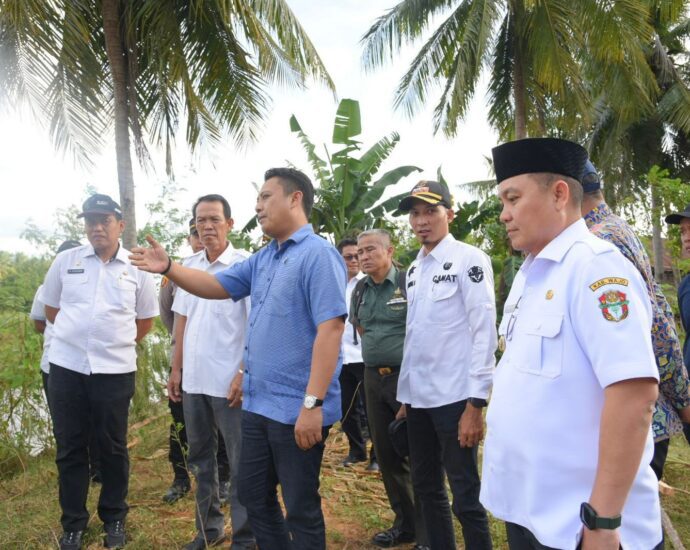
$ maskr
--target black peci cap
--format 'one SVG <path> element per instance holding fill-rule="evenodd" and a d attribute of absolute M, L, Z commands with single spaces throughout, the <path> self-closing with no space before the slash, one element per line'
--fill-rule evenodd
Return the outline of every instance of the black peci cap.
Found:
<path fill-rule="evenodd" d="M 590 193 L 601 189 L 602 185 L 600 177 L 596 169 L 590 160 L 587 160 L 583 174 L 580 180 L 585 193 Z"/>
<path fill-rule="evenodd" d="M 103 194 L 94 194 L 83 203 L 82 212 L 78 217 L 83 217 L 89 214 L 114 214 L 118 219 L 122 219 L 122 211 L 118 203 L 115 202 L 110 196 Z"/>
<path fill-rule="evenodd" d="M 189 221 L 189 234 L 192 235 L 196 233 L 197 235 L 198 233 L 198 229 L 197 231 L 196 225 L 195 218 L 191 218 Z"/>
<path fill-rule="evenodd" d="M 418 199 L 433 205 L 441 204 L 449 208 L 453 208 L 452 202 L 452 198 L 449 191 L 445 185 L 435 181 L 420 181 L 415 186 L 407 197 L 403 198 L 399 204 L 398 210 L 402 212 L 407 212 L 411 209 L 415 199 Z"/>
<path fill-rule="evenodd" d="M 555 138 L 528 138 L 502 144 L 492 149 L 493 160 L 497 183 L 518 175 L 537 173 L 551 173 L 571 177 L 581 182 L 588 156 L 586 150 L 578 144 L 567 140 Z"/>
<path fill-rule="evenodd" d="M 77 240 L 65 240 L 59 247 L 57 251 L 57 253 L 63 252 L 63 251 L 67 250 L 81 246 L 81 242 Z"/>

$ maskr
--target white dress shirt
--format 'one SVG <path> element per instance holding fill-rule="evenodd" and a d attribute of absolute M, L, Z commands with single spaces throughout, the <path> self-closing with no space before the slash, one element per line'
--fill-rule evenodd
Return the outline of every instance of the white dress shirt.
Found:
<path fill-rule="evenodd" d="M 354 338 L 354 326 L 346 319 L 342 340 L 342 345 L 343 365 L 358 363 L 363 363 L 361 348 L 361 342 L 358 335 L 356 345 Z M 346 287 L 346 303 L 349 317 L 351 297 L 357 282 L 366 276 L 361 272 L 349 280 Z"/>
<path fill-rule="evenodd" d="M 113 260 L 104 263 L 96 254 L 92 246 L 88 244 L 61 252 L 55 259 L 46 276 L 40 298 L 45 305 L 60 309 L 56 318 L 48 356 L 51 363 L 84 374 L 114 374 L 136 371 L 136 319 L 148 319 L 158 315 L 158 305 L 153 277 L 131 265 L 128 258 L 129 252 L 120 246 Z"/>
<path fill-rule="evenodd" d="M 230 298 L 223 300 L 212 300 L 200 298 L 178 288 L 176 292 L 172 308 L 174 312 L 186 317 L 183 345 L 182 370 L 182 387 L 185 393 L 201 394 L 217 397 L 226 397 L 231 382 L 241 365 L 249 308 L 249 300 L 245 299 L 235 302 Z M 184 266 L 214 274 L 236 263 L 244 261 L 250 254 L 242 250 L 236 250 L 229 243 L 227 249 L 211 264 L 204 249 L 184 260 Z"/>
<path fill-rule="evenodd" d="M 30 319 L 38 321 L 43 321 L 45 324 L 45 328 L 43 334 L 43 351 L 40 364 L 41 370 L 47 374 L 49 373 L 49 366 L 48 353 L 53 330 L 53 325 L 45 318 L 45 304 L 41 301 L 40 296 L 43 286 L 44 285 L 40 285 L 35 294 L 30 313 Z"/>
<path fill-rule="evenodd" d="M 403 357 L 397 392 L 398 401 L 419 408 L 438 407 L 472 397 L 487 399 L 491 388 L 496 346 L 496 317 L 492 267 L 488 256 L 477 248 L 457 240 L 449 233 L 428 255 L 423 247 L 407 272 L 407 294 L 408 308 Z"/>
<path fill-rule="evenodd" d="M 589 500 L 597 470 L 601 419 L 605 388 L 615 382 L 636 378 L 659 378 L 650 338 L 651 310 L 646 287 L 637 270 L 614 246 L 591 235 L 582 219 L 565 229 L 535 257 L 529 256 L 519 271 L 507 299 L 499 332 L 506 349 L 496 370 L 492 396 L 487 415 L 487 436 L 484 449 L 481 501 L 495 517 L 527 527 L 543 545 L 568 550 L 576 548 L 583 527 L 579 517 L 580 504 Z M 622 513 L 621 544 L 627 550 L 650 550 L 662 540 L 657 478 L 649 465 L 653 454 L 653 441 L 650 429 L 641 463 Z"/>

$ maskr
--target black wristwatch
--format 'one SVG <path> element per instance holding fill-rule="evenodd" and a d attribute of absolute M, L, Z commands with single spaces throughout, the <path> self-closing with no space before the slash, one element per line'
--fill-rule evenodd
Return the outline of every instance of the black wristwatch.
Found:
<path fill-rule="evenodd" d="M 588 502 L 582 502 L 580 510 L 580 518 L 585 527 L 586 527 L 590 530 L 602 529 L 611 530 L 617 529 L 621 524 L 622 519 L 620 515 L 608 518 L 598 516 L 597 512 L 593 508 Z"/>
<path fill-rule="evenodd" d="M 473 407 L 478 408 L 483 408 L 487 406 L 487 401 L 486 399 L 470 397 L 468 401 Z"/>

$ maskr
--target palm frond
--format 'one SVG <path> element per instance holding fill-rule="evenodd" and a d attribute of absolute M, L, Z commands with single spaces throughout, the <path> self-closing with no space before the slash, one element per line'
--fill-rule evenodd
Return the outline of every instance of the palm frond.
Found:
<path fill-rule="evenodd" d="M 377 19 L 373 25 L 360 40 L 363 45 L 362 61 L 366 70 L 378 68 L 391 58 L 399 51 L 403 44 L 415 40 L 427 27 L 430 19 L 439 12 L 455 4 L 455 0 L 403 0 Z"/>

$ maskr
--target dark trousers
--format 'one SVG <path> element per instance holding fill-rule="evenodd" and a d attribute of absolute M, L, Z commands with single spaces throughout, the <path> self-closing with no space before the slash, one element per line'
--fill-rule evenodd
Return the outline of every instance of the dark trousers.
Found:
<path fill-rule="evenodd" d="M 219 478 L 217 468 L 218 441 L 217 432 L 222 432 L 225 442 L 226 460 L 230 465 L 230 491 L 229 498 L 233 547 L 254 547 L 254 538 L 249 527 L 246 508 L 240 504 L 238 497 L 238 475 L 241 444 L 241 409 L 228 407 L 227 399 L 200 394 L 183 393 L 184 412 L 189 441 L 189 467 L 196 479 L 196 516 L 197 538 L 208 541 L 217 539 L 224 535 L 224 518 L 219 501 Z"/>
<path fill-rule="evenodd" d="M 268 550 L 318 550 L 326 548 L 325 525 L 319 492 L 319 477 L 325 442 L 330 427 L 324 427 L 322 442 L 305 451 L 299 448 L 295 440 L 294 425 L 283 424 L 260 415 L 243 410 L 242 419 L 242 443 L 239 482 L 239 499 L 248 511 L 249 521 L 259 547 Z M 281 485 L 281 492 L 286 511 L 284 516 L 277 497 L 277 485 Z"/>
<path fill-rule="evenodd" d="M 654 452 L 652 460 L 650 464 L 658 480 L 661 480 L 663 476 L 663 472 L 669 448 L 670 439 L 666 439 L 654 443 Z"/>
<path fill-rule="evenodd" d="M 360 398 L 363 394 L 364 363 L 351 363 L 343 365 L 339 379 L 341 387 L 341 405 L 343 416 L 341 420 L 342 428 L 349 442 L 349 456 L 357 459 L 366 460 L 367 456 L 365 439 L 362 432 L 362 421 L 359 404 Z M 375 461 L 375 452 L 372 445 L 370 460 Z M 365 408 L 364 412 L 368 419 Z M 365 407 L 367 402 L 364 400 Z"/>
<path fill-rule="evenodd" d="M 399 371 L 386 375 L 380 375 L 377 368 L 365 367 L 364 383 L 371 436 L 384 485 L 391 508 L 395 515 L 394 526 L 406 533 L 415 534 L 417 544 L 427 544 L 427 534 L 421 509 L 415 499 L 410 473 L 409 461 L 396 453 L 390 441 L 387 429 L 402 405 L 396 399 Z"/>
<path fill-rule="evenodd" d="M 458 440 L 458 426 L 460 417 L 465 410 L 465 400 L 439 407 L 426 409 L 407 406 L 407 423 L 409 440 L 412 481 L 417 495 L 422 504 L 431 548 L 437 550 L 455 548 L 455 539 L 451 512 L 444 480 L 444 469 L 453 495 L 452 510 L 462 526 L 465 547 L 474 550 L 492 549 L 487 513 L 479 501 L 480 481 L 477 464 L 477 447 L 467 448 L 460 446 Z"/>
<path fill-rule="evenodd" d="M 184 422 L 184 411 L 182 401 L 176 402 L 169 399 L 168 403 L 172 418 L 172 422 L 170 426 L 169 445 L 169 460 L 174 472 L 175 480 L 185 481 L 189 479 L 189 473 L 186 466 L 187 462 L 188 448 L 187 434 Z M 218 440 L 218 450 L 216 458 L 217 460 L 219 482 L 224 483 L 230 480 L 229 466 L 224 441 L 220 429 L 217 434 Z"/>
<path fill-rule="evenodd" d="M 85 375 L 51 364 L 48 385 L 57 450 L 56 461 L 59 477 L 59 498 L 62 511 L 61 523 L 64 531 L 77 531 L 86 529 L 89 516 L 86 506 L 89 483 L 89 434 L 94 432 L 100 452 L 102 485 L 98 506 L 98 515 L 105 524 L 124 519 L 128 510 L 126 499 L 128 491 L 129 463 L 127 448 L 127 432 L 129 404 L 135 390 L 135 373 Z"/>
<path fill-rule="evenodd" d="M 89 470 L 91 478 L 98 478 L 100 481 L 100 452 L 98 447 L 98 443 L 95 430 L 93 428 L 93 421 L 91 421 L 91 428 L 89 434 L 88 455 L 89 453 Z M 49 374 L 41 371 L 44 392 L 46 397 L 46 401 L 48 405 L 49 412 L 52 420 L 52 412 L 48 389 Z"/>
<path fill-rule="evenodd" d="M 529 530 L 517 524 L 506 522 L 506 528 L 509 550 L 559 550 L 541 544 Z M 659 545 L 655 546 L 653 550 L 664 550 L 664 542 L 662 541 Z M 581 544 L 579 544 L 577 548 L 581 548 Z"/>

